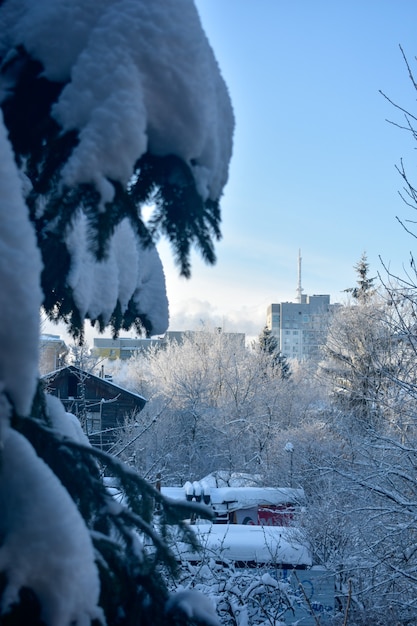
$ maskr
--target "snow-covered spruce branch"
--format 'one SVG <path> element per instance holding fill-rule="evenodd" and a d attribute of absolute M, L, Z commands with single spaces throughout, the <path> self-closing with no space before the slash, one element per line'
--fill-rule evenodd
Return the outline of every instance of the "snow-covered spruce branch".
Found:
<path fill-rule="evenodd" d="M 112 534 L 111 529 L 117 530 L 123 538 L 127 546 L 132 546 L 132 536 L 131 529 L 135 528 L 150 540 L 156 551 L 148 565 L 156 564 L 159 559 L 171 568 L 175 568 L 175 561 L 166 541 L 165 525 L 177 525 L 188 541 L 197 547 L 194 534 L 190 532 L 184 520 L 194 514 L 210 519 L 212 514 L 209 508 L 197 503 L 171 501 L 164 496 L 138 474 L 118 459 L 105 452 L 60 435 L 55 431 L 38 420 L 30 420 L 15 418 L 15 426 L 30 439 L 37 450 L 61 481 L 79 507 L 88 527 L 93 531 L 101 529 L 102 534 Z M 124 500 L 122 504 L 112 499 L 102 479 L 103 470 L 116 477 Z M 158 532 L 152 522 L 156 503 L 158 505 L 159 519 Z M 89 499 L 81 497 L 86 489 L 90 495 Z M 151 559 L 152 550 L 147 557 Z"/>
<path fill-rule="evenodd" d="M 177 524 L 186 518 L 196 514 L 205 519 L 212 519 L 212 513 L 210 509 L 204 505 L 194 502 L 190 503 L 186 501 L 174 501 L 165 497 L 134 470 L 130 468 L 120 460 L 106 452 L 94 447 L 90 447 L 68 439 L 62 438 L 60 442 L 60 446 L 65 446 L 96 458 L 101 464 L 106 472 L 108 470 L 112 473 L 120 480 L 120 487 L 122 491 L 126 491 L 125 496 L 128 504 L 134 511 L 136 507 L 136 500 L 131 494 L 133 489 L 135 496 L 144 494 L 162 507 L 167 523 L 172 524 Z M 40 426 L 47 432 L 47 428 Z"/>

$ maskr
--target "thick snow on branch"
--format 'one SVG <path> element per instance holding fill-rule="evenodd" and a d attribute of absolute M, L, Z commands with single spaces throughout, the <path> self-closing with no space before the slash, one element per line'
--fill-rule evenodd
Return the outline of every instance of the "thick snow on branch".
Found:
<path fill-rule="evenodd" d="M 101 314 L 106 325 L 119 300 L 122 313 L 124 313 L 132 297 L 141 313 L 145 314 L 152 323 L 153 334 L 163 334 L 168 326 L 168 304 L 165 286 L 165 278 L 161 261 L 154 245 L 144 248 L 134 233 L 127 218 L 118 225 L 110 242 L 107 258 L 101 262 L 97 262 L 89 248 L 87 219 L 84 214 L 80 213 L 67 237 L 66 243 L 71 256 L 71 268 L 67 283 L 72 288 L 75 302 L 82 316 L 94 319 Z"/>
<path fill-rule="evenodd" d="M 234 117 L 229 95 L 193 0 L 29 0 L 4 0 L 0 7 L 0 95 L 14 147 L 23 170 L 28 149 L 37 164 L 32 170 L 33 194 L 28 201 L 32 209 L 37 193 L 36 218 L 45 217 L 39 242 L 46 262 L 42 278 L 47 313 L 53 316 L 77 308 L 72 319 L 78 331 L 85 317 L 104 325 L 115 324 L 117 331 L 139 318 L 152 335 L 165 332 L 169 323 L 164 273 L 155 248 L 141 246 L 138 224 L 141 203 L 150 199 L 154 184 L 165 190 L 172 188 L 183 203 L 195 193 L 194 202 L 204 214 L 202 227 L 193 213 L 192 200 L 185 210 L 190 214 L 178 226 L 184 229 L 180 255 L 182 264 L 187 254 L 187 238 L 190 245 L 202 238 L 205 257 L 211 258 L 210 239 L 218 228 L 217 206 L 228 178 L 234 126 Z M 71 274 L 63 276 L 62 289 L 49 258 L 51 248 L 63 251 L 56 266 Z M 184 181 L 175 170 L 162 175 L 165 156 L 183 167 Z M 137 180 L 143 183 L 140 193 L 125 204 L 130 182 Z M 31 111 L 32 73 L 36 76 L 36 97 Z M 77 214 L 76 201 L 88 217 L 88 227 Z M 19 119 L 18 111 L 28 101 L 28 112 Z M 124 216 L 131 220 L 132 226 L 120 223 Z M 28 122 L 26 146 L 23 120 Z M 166 223 L 177 220 L 173 210 Z M 170 242 L 179 246 L 178 234 Z M 99 192 L 97 199 L 90 186 Z"/>
<path fill-rule="evenodd" d="M 7 426 L 3 429 L 2 469 L 0 476 L 0 535 L 2 539 L 0 550 L 0 570 L 7 573 L 7 585 L 3 595 L 2 612 L 19 600 L 19 592 L 22 587 L 32 588 L 41 605 L 43 619 L 48 626 L 67 626 L 71 624 L 86 626 L 95 618 L 103 621 L 102 611 L 98 606 L 100 584 L 94 558 L 94 552 L 89 533 L 76 506 L 53 472 L 37 455 L 25 437 Z"/>
<path fill-rule="evenodd" d="M 125 185 L 131 177 L 135 162 L 147 151 L 159 156 L 173 154 L 184 160 L 192 169 L 198 190 L 202 198 L 219 199 L 228 176 L 228 167 L 231 156 L 234 119 L 228 93 L 211 48 L 202 28 L 193 0 L 96 0 L 90 3 L 83 0 L 8 0 L 2 8 L 0 28 L 0 55 L 11 48 L 21 45 L 44 66 L 44 75 L 50 80 L 67 83 L 53 111 L 56 120 L 64 130 L 78 130 L 80 141 L 65 168 L 65 180 L 70 186 L 84 182 L 93 182 L 100 191 L 104 202 L 113 198 L 113 187 L 109 180 L 116 180 Z"/>
<path fill-rule="evenodd" d="M 45 399 L 48 417 L 50 420 L 55 431 L 61 435 L 84 445 L 90 446 L 89 439 L 82 429 L 79 419 L 74 415 L 72 413 L 66 412 L 65 408 L 61 401 L 55 396 L 46 393 Z"/>
<path fill-rule="evenodd" d="M 186 589 L 171 595 L 166 605 L 166 612 L 169 617 L 181 616 L 185 617 L 194 622 L 202 625 L 211 626 L 220 626 L 220 623 L 216 615 L 213 601 L 198 591 Z"/>
<path fill-rule="evenodd" d="M 29 219 L 28 210 L 23 199 L 22 185 L 0 112 L 0 280 L 1 290 L 0 323 L 0 382 L 4 391 L 8 393 L 18 413 L 25 415 L 29 413 L 34 392 L 36 387 L 39 337 L 39 312 L 42 301 L 42 294 L 40 286 L 41 262 L 34 231 Z"/>

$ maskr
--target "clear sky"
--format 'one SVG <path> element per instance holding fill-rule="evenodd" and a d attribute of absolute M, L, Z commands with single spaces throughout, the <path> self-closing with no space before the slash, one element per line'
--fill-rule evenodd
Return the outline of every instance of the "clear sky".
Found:
<path fill-rule="evenodd" d="M 403 116 L 379 93 L 380 89 L 398 104 L 417 114 L 415 92 L 400 51 L 400 43 L 417 75 L 416 44 L 417 3 L 410 0 L 196 0 L 200 15 L 230 92 L 236 118 L 234 150 L 229 181 L 222 200 L 223 238 L 217 248 L 217 266 L 208 268 L 195 255 L 192 280 L 178 279 L 167 245 L 159 247 L 165 267 L 170 305 L 172 330 L 194 327 L 201 320 L 256 335 L 265 323 L 267 305 L 274 302 L 296 299 L 298 250 L 302 257 L 302 285 L 306 294 L 331 293 L 332 302 L 345 300 L 344 289 L 355 284 L 356 277 L 353 267 L 365 250 L 374 276 L 382 269 L 379 256 L 397 272 L 407 263 L 415 243 L 395 219 L 417 219 L 397 194 L 403 184 L 394 166 L 403 158 L 415 183 L 416 145 L 410 134 L 386 122 L 387 118 L 403 124 Z"/>
<path fill-rule="evenodd" d="M 405 220 L 417 218 L 398 196 L 403 183 L 395 168 L 402 158 L 415 184 L 416 154 L 411 134 L 388 123 L 387 118 L 403 124 L 403 116 L 379 93 L 380 89 L 399 105 L 417 115 L 416 95 L 400 50 L 400 43 L 417 77 L 416 44 L 417 3 L 413 0 L 196 0 L 201 19 L 230 92 L 236 118 L 234 149 L 229 180 L 222 199 L 223 239 L 217 246 L 217 265 L 207 267 L 194 253 L 192 279 L 179 279 L 167 243 L 158 245 L 165 268 L 171 316 L 170 330 L 198 329 L 202 322 L 257 336 L 265 324 L 269 303 L 296 299 L 298 252 L 301 248 L 303 289 L 306 294 L 330 293 L 332 302 L 345 300 L 343 290 L 355 284 L 356 277 L 353 267 L 364 251 L 368 254 L 372 276 L 383 270 L 378 256 L 399 273 L 415 247 L 415 240 L 402 229 L 395 216 Z"/>

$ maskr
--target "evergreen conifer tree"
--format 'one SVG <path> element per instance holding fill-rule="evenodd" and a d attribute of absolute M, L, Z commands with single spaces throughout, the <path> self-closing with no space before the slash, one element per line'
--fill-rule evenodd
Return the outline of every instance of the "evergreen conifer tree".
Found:
<path fill-rule="evenodd" d="M 354 302 L 337 308 L 331 316 L 326 341 L 322 351 L 324 358 L 320 365 L 321 371 L 331 383 L 331 395 L 335 405 L 353 417 L 353 423 L 361 430 L 380 428 L 388 411 L 389 403 L 388 383 L 399 365 L 400 343 L 393 338 L 394 319 L 386 298 L 374 285 L 375 278 L 369 278 L 369 266 L 365 252 L 355 267 L 358 276 L 357 287 L 345 290 L 353 295 Z"/>
<path fill-rule="evenodd" d="M 279 350 L 277 338 L 273 335 L 271 330 L 266 325 L 259 336 L 259 347 L 260 351 L 269 357 L 272 368 L 275 370 L 282 379 L 289 379 L 291 375 L 291 372 L 287 357 Z"/>
<path fill-rule="evenodd" d="M 142 0 L 135 9 L 136 31 L 120 21 L 120 56 L 131 62 L 131 77 L 119 76 L 120 66 L 112 57 L 105 40 L 99 41 L 105 23 L 110 37 L 114 28 L 105 18 L 127 12 L 121 19 L 130 19 L 129 8 L 97 4 L 97 16 L 91 17 L 86 8 L 80 19 L 74 4 L 74 20 L 86 19 L 83 28 L 93 30 L 82 54 L 77 53 L 80 41 L 76 23 L 68 22 L 69 34 L 65 49 L 48 49 L 49 32 L 36 33 L 36 28 L 57 28 L 57 20 L 48 13 L 48 1 L 45 5 L 45 27 L 39 25 L 32 9 L 22 9 L 22 24 L 33 21 L 35 45 L 29 35 L 27 45 L 20 35 L 0 43 L 1 80 L 5 87 L 1 108 L 16 162 L 25 181 L 27 203 L 43 262 L 41 281 L 44 298 L 43 307 L 50 319 L 67 323 L 74 337 L 82 338 L 85 317 L 101 328 L 111 325 L 114 335 L 135 325 L 139 332 L 158 334 L 165 331 L 154 322 L 139 293 L 149 278 L 146 274 L 137 288 L 115 299 L 111 311 L 95 305 L 86 308 L 75 287 L 75 275 L 78 270 L 80 232 L 85 233 L 86 249 L 82 254 L 98 267 L 109 260 L 117 231 L 128 225 L 140 249 L 154 252 L 154 242 L 162 235 L 168 238 L 181 274 L 187 278 L 191 275 L 190 254 L 194 245 L 208 264 L 215 263 L 214 242 L 221 237 L 219 200 L 226 181 L 233 126 L 233 117 L 225 85 L 216 72 L 211 50 L 202 36 L 199 54 L 194 62 L 191 53 L 186 60 L 173 57 L 166 62 L 178 65 L 172 73 L 192 72 L 215 85 L 213 100 L 206 109 L 219 118 L 219 127 L 214 132 L 208 117 L 199 125 L 199 111 L 193 110 L 193 125 L 186 111 L 187 107 L 198 107 L 203 94 L 196 93 L 196 86 L 179 75 L 176 81 L 167 79 L 156 53 L 149 59 L 145 42 L 141 50 L 141 27 L 148 33 L 146 21 L 160 21 L 160 45 L 169 46 L 170 37 L 163 37 L 163 28 L 174 27 L 166 23 L 162 5 L 155 4 L 150 12 Z M 188 46 L 194 46 L 192 31 L 202 30 L 192 0 L 185 0 L 183 16 L 189 20 L 182 28 L 184 57 Z M 105 68 L 114 81 L 97 78 L 101 65 L 98 44 L 103 45 L 102 56 L 116 66 Z M 9 0 L 3 3 L 3 21 L 16 20 Z M 146 224 L 142 216 L 143 205 L 154 205 L 152 217 Z M 67 66 L 65 55 L 74 57 L 72 74 Z M 133 124 L 144 125 L 145 142 Z M 169 110 L 171 95 L 162 92 L 171 89 L 174 112 Z M 200 59 L 206 74 L 196 69 Z M 186 115 L 173 126 L 172 118 Z M 78 83 L 83 78 L 83 94 Z M 215 162 L 223 164 L 215 171 Z M 187 128 L 190 137 L 183 137 Z M 158 121 L 162 129 L 154 128 Z"/>
<path fill-rule="evenodd" d="M 354 267 L 357 274 L 357 286 L 352 288 L 347 288 L 344 292 L 351 293 L 354 299 L 359 303 L 366 304 L 375 295 L 376 291 L 375 286 L 374 288 L 375 277 L 369 278 L 369 264 L 367 260 L 366 252 L 363 252 L 359 261 Z"/>
<path fill-rule="evenodd" d="M 179 607 L 168 589 L 164 572 L 175 574 L 175 563 L 169 548 L 172 533 L 193 540 L 183 520 L 190 515 L 190 505 L 167 502 L 158 491 L 116 459 L 92 447 L 57 398 L 45 394 L 37 374 L 39 311 L 41 303 L 50 319 L 65 321 L 73 335 L 82 341 L 85 319 L 117 332 L 134 326 L 149 333 L 165 332 L 168 318 L 163 272 L 153 241 L 158 234 L 167 235 L 183 275 L 190 276 L 190 248 L 195 244 L 209 264 L 215 261 L 213 241 L 220 237 L 219 199 L 226 180 L 232 140 L 233 116 L 227 92 L 192 0 L 123 1 L 75 0 L 71 2 L 7 0 L 0 3 L 0 240 L 3 296 L 0 321 L 0 623 L 9 626 L 132 625 L 188 624 L 193 606 Z M 153 218 L 146 226 L 141 214 L 144 203 L 155 203 Z M 103 477 L 114 477 L 122 500 L 114 499 Z M 210 93 L 201 108 L 204 84 L 211 84 Z"/>

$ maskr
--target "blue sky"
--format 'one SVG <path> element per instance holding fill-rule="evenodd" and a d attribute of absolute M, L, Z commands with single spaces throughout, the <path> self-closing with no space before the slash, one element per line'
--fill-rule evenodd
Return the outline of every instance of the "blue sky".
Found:
<path fill-rule="evenodd" d="M 404 118 L 379 94 L 380 89 L 398 104 L 416 114 L 416 96 L 399 48 L 400 43 L 417 75 L 415 32 L 417 5 L 413 0 L 314 0 L 196 0 L 201 19 L 229 89 L 236 116 L 234 148 L 229 181 L 222 200 L 223 238 L 217 248 L 217 265 L 208 268 L 194 255 L 192 279 L 179 279 L 166 244 L 159 246 L 166 271 L 172 330 L 196 327 L 202 321 L 257 335 L 264 325 L 268 303 L 296 299 L 298 249 L 302 256 L 302 281 L 305 294 L 330 293 L 333 302 L 345 300 L 344 289 L 355 284 L 354 266 L 365 250 L 374 276 L 382 269 L 379 256 L 395 271 L 401 272 L 403 263 L 407 264 L 415 243 L 395 219 L 417 219 L 397 195 L 403 184 L 394 166 L 403 158 L 413 179 L 416 163 L 415 144 L 409 134 L 386 122 L 387 118 L 402 124 Z"/>

